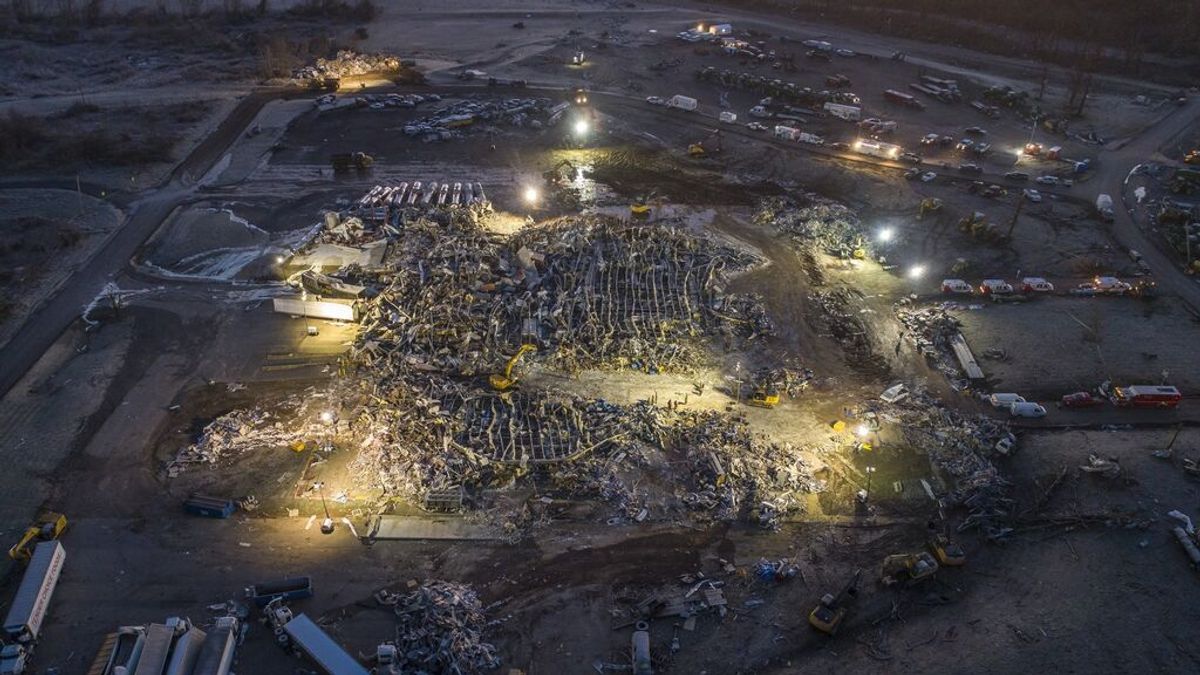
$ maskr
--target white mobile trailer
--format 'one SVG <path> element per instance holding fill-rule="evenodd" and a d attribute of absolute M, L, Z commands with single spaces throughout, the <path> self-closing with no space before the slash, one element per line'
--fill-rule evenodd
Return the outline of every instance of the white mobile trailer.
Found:
<path fill-rule="evenodd" d="M 304 614 L 300 614 L 284 625 L 284 630 L 294 644 L 329 675 L 368 675 L 368 671 L 315 623 Z"/>
<path fill-rule="evenodd" d="M 774 137 L 791 141 L 797 140 L 801 133 L 799 129 L 792 127 L 780 125 L 774 126 Z"/>
<path fill-rule="evenodd" d="M 687 111 L 695 111 L 698 106 L 698 101 L 694 98 L 681 95 L 673 95 L 666 103 L 666 107 L 671 108 L 675 108 Z"/>
<path fill-rule="evenodd" d="M 824 104 L 823 109 L 831 115 L 838 118 L 846 121 L 855 122 L 861 121 L 862 112 L 860 107 L 828 102 Z"/>
<path fill-rule="evenodd" d="M 289 297 L 275 297 L 273 301 L 274 312 L 304 317 L 351 322 L 358 321 L 357 308 L 355 304 L 330 301 L 328 300 L 305 300 L 301 298 Z"/>
<path fill-rule="evenodd" d="M 44 541 L 37 545 L 16 593 L 4 624 L 5 633 L 11 640 L 22 643 L 35 641 L 39 634 L 50 601 L 52 597 L 65 561 L 65 550 L 59 541 Z"/>
<path fill-rule="evenodd" d="M 892 144 L 865 139 L 860 139 L 854 143 L 853 148 L 857 153 L 892 160 L 896 160 L 903 151 L 900 146 Z"/>

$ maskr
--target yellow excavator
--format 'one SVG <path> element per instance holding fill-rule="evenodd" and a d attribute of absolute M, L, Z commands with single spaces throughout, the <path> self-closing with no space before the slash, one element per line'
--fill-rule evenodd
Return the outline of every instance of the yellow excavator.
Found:
<path fill-rule="evenodd" d="M 882 567 L 882 581 L 885 586 L 893 586 L 898 584 L 913 585 L 931 577 L 939 570 L 939 564 L 930 553 L 922 551 L 914 554 L 901 554 L 889 555 L 884 561 Z"/>
<path fill-rule="evenodd" d="M 930 197 L 922 199 L 918 215 L 918 219 L 922 219 L 926 214 L 936 212 L 941 209 L 943 204 L 941 199 Z"/>
<path fill-rule="evenodd" d="M 534 344 L 522 344 L 518 351 L 507 361 L 503 373 L 494 373 L 489 376 L 489 382 L 493 389 L 499 392 L 504 392 L 509 390 L 516 384 L 517 380 L 513 375 L 514 368 L 524 354 L 528 352 L 536 351 L 537 347 Z"/>
<path fill-rule="evenodd" d="M 820 603 L 810 612 L 809 621 L 814 628 L 831 636 L 835 635 L 849 610 L 849 606 L 857 596 L 857 588 L 862 574 L 861 570 L 856 570 L 852 578 L 847 584 L 837 595 L 827 594 L 821 598 Z"/>
<path fill-rule="evenodd" d="M 704 157 L 711 153 L 720 153 L 723 149 L 721 129 L 712 129 L 707 137 L 699 141 L 689 144 L 688 149 L 688 154 L 693 157 Z M 711 144 L 709 142 L 715 139 L 715 143 Z"/>
<path fill-rule="evenodd" d="M 39 514 L 34 523 L 28 527 L 21 539 L 9 549 L 8 555 L 12 559 L 24 563 L 28 563 L 32 556 L 32 544 L 38 541 L 49 541 L 57 539 L 67 527 L 67 518 L 62 514 L 46 511 Z"/>
<path fill-rule="evenodd" d="M 781 397 L 776 388 L 772 386 L 760 386 L 755 389 L 751 397 L 747 400 L 747 404 L 753 406 L 767 408 L 775 408 L 780 402 Z"/>
<path fill-rule="evenodd" d="M 960 545 L 945 534 L 937 532 L 931 532 L 928 543 L 938 562 L 942 566 L 963 566 L 966 562 L 966 555 L 964 550 Z"/>

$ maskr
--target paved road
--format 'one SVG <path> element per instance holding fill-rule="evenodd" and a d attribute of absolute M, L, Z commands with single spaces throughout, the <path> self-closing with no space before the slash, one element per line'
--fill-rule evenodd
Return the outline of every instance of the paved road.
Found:
<path fill-rule="evenodd" d="M 1117 200 L 1122 200 L 1125 179 L 1133 169 L 1190 127 L 1200 122 L 1200 97 L 1193 97 L 1157 124 L 1117 149 L 1103 154 L 1095 177 L 1087 183 L 1090 189 L 1089 198 L 1092 203 L 1099 194 L 1107 193 Z M 1184 273 L 1183 269 L 1154 243 L 1141 228 L 1123 202 L 1119 202 L 1114 210 L 1112 229 L 1113 236 L 1122 247 L 1138 251 L 1153 274 L 1161 290 L 1177 295 L 1195 311 L 1200 312 L 1200 285 Z"/>
<path fill-rule="evenodd" d="M 285 90 L 271 89 L 256 92 L 243 99 L 217 128 L 197 146 L 174 170 L 166 185 L 130 205 L 131 213 L 127 221 L 83 267 L 57 292 L 31 313 L 22 326 L 0 353 L 0 396 L 6 394 L 80 315 L 84 307 L 94 299 L 108 282 L 114 280 L 129 260 L 167 217 L 175 207 L 194 194 L 196 187 L 193 181 L 201 177 L 218 161 L 254 118 L 266 102 L 282 95 Z"/>

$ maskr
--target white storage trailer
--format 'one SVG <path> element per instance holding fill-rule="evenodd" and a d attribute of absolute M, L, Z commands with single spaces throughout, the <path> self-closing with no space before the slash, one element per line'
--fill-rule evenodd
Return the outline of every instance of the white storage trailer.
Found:
<path fill-rule="evenodd" d="M 229 675 L 231 671 L 239 633 L 239 624 L 236 617 L 229 616 L 218 618 L 214 627 L 203 641 L 195 661 L 195 667 L 191 670 L 191 675 Z"/>
<path fill-rule="evenodd" d="M 65 561 L 65 550 L 59 541 L 44 541 L 36 546 L 29 565 L 21 582 L 4 624 L 4 630 L 9 639 L 23 643 L 36 641 L 50 601 L 55 589 Z"/>
<path fill-rule="evenodd" d="M 860 107 L 829 102 L 826 102 L 823 107 L 826 112 L 833 116 L 846 121 L 857 122 L 861 121 L 862 117 L 862 112 Z"/>
<path fill-rule="evenodd" d="M 694 98 L 681 95 L 674 95 L 666 102 L 666 107 L 671 108 L 675 108 L 687 111 L 695 111 L 698 106 L 698 101 Z"/>
<path fill-rule="evenodd" d="M 275 297 L 273 301 L 273 307 L 275 312 L 304 317 L 351 322 L 358 320 L 356 304 L 327 300 L 305 300 L 301 298 L 289 297 Z"/>
<path fill-rule="evenodd" d="M 368 675 L 368 671 L 316 624 L 304 614 L 300 614 L 284 625 L 284 629 L 294 645 L 299 648 L 328 675 Z"/>

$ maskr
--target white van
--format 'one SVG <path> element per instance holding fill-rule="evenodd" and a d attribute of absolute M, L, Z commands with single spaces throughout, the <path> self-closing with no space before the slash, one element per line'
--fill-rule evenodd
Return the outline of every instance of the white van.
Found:
<path fill-rule="evenodd" d="M 1015 393 L 993 393 L 988 399 L 991 405 L 996 408 L 1010 408 L 1012 404 L 1026 402 L 1023 397 Z"/>
<path fill-rule="evenodd" d="M 1013 293 L 1013 287 L 1002 279 L 985 279 L 981 282 L 980 291 L 985 294 L 989 294 L 1000 295 Z"/>
<path fill-rule="evenodd" d="M 970 294 L 974 291 L 973 287 L 964 280 L 960 279 L 943 279 L 941 287 L 941 291 L 945 293 Z"/>
<path fill-rule="evenodd" d="M 1010 414 L 1014 417 L 1039 418 L 1046 416 L 1046 409 L 1037 403 L 1020 401 L 1012 403 L 1010 407 Z"/>
<path fill-rule="evenodd" d="M 1021 288 L 1022 292 L 1027 292 L 1050 293 L 1054 291 L 1054 285 L 1041 277 L 1027 277 L 1022 279 L 1021 284 Z"/>

